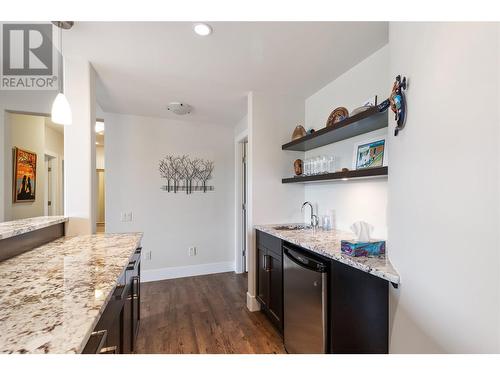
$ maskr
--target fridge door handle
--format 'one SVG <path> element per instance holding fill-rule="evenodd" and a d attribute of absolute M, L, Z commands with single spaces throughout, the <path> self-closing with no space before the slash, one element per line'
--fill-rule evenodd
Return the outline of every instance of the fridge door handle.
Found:
<path fill-rule="evenodd" d="M 285 246 L 283 246 L 283 251 L 286 256 L 293 262 L 303 268 L 314 271 L 319 272 L 325 272 L 326 268 L 322 265 L 318 268 L 310 265 L 303 262 L 304 258 L 307 259 L 306 257 L 302 257 L 298 258 L 293 255 L 292 250 L 291 250 Z M 316 261 L 315 262 L 317 265 Z"/>

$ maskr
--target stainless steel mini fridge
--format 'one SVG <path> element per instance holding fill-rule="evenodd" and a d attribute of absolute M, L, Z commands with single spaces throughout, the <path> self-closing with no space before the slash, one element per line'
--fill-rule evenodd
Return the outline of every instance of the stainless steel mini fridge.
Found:
<path fill-rule="evenodd" d="M 327 292 L 328 264 L 310 256 L 304 252 L 291 246 L 283 245 L 284 259 L 284 344 L 288 353 L 326 353 L 327 349 Z"/>

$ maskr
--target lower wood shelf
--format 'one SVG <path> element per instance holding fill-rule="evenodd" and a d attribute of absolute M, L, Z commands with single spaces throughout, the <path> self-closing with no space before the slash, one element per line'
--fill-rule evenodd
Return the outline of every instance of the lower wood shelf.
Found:
<path fill-rule="evenodd" d="M 339 172 L 316 175 L 308 176 L 300 176 L 288 178 L 283 178 L 281 183 L 295 183 L 318 182 L 332 180 L 353 179 L 368 178 L 379 177 L 383 177 L 388 175 L 388 167 L 377 167 L 375 168 L 369 168 L 358 170 L 351 170 L 344 172 Z"/>

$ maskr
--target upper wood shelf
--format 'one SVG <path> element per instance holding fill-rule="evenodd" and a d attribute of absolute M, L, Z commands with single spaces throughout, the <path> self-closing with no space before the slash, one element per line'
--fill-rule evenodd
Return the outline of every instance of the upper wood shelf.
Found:
<path fill-rule="evenodd" d="M 282 145 L 282 150 L 299 151 L 306 151 L 340 141 L 379 129 L 383 128 L 388 126 L 388 115 L 387 110 L 380 111 L 378 107 L 376 106 L 365 111 L 348 118 L 338 123 L 336 127 L 325 127 L 301 138 Z"/>
<path fill-rule="evenodd" d="M 322 174 L 318 175 L 304 176 L 298 176 L 287 178 L 282 178 L 282 183 L 297 183 L 314 182 L 331 181 L 329 180 L 356 179 L 367 178 L 384 177 L 388 175 L 388 166 L 382 167 L 376 167 L 357 170 L 349 170 L 344 172 L 340 171 L 339 172 Z"/>

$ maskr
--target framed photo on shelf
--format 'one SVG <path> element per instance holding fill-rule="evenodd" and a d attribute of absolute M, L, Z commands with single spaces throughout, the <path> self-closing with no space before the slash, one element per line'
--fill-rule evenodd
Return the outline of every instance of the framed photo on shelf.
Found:
<path fill-rule="evenodd" d="M 36 153 L 20 149 L 15 147 L 13 151 L 14 156 L 13 185 L 13 203 L 30 202 L 35 201 L 36 195 L 36 182 L 37 174 L 36 176 L 37 157 Z"/>
<path fill-rule="evenodd" d="M 359 142 L 354 145 L 353 156 L 353 170 L 357 170 L 378 167 L 387 166 L 388 156 L 386 146 L 386 137 L 379 137 L 376 138 Z"/>

